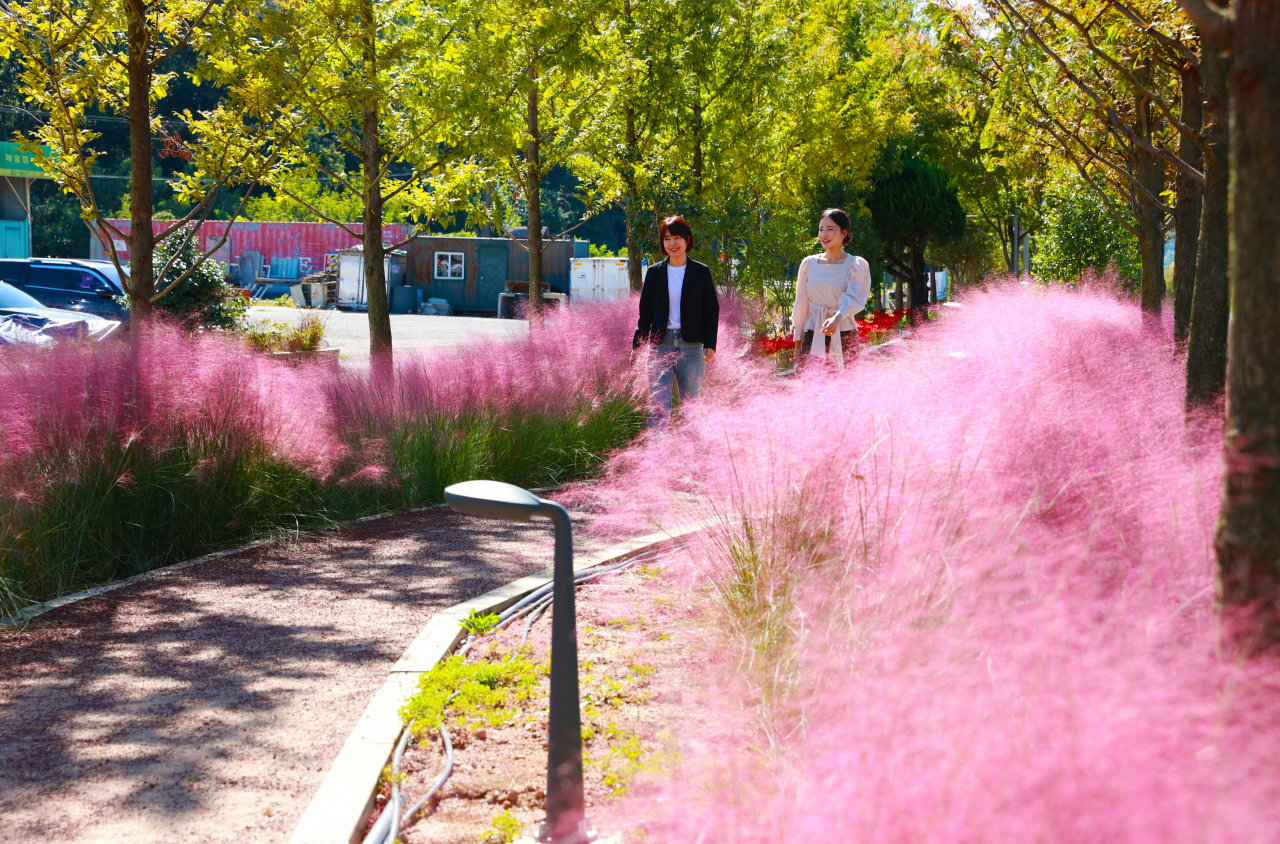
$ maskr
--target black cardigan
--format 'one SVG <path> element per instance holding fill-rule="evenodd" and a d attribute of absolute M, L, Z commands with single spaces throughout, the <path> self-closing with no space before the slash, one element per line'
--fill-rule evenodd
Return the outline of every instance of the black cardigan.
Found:
<path fill-rule="evenodd" d="M 680 301 L 682 339 L 689 342 L 700 342 L 708 349 L 715 350 L 718 330 L 719 306 L 714 283 L 709 268 L 704 264 L 687 259 Z M 642 342 L 661 343 L 665 336 L 670 306 L 667 271 L 668 261 L 664 260 L 647 268 L 640 297 L 638 327 L 634 337 L 634 345 L 639 346 Z"/>

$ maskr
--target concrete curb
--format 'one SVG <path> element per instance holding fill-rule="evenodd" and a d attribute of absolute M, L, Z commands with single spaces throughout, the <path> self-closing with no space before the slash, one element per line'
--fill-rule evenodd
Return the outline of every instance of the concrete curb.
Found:
<path fill-rule="evenodd" d="M 350 844 L 360 841 L 360 824 L 372 808 L 379 779 L 390 758 L 403 726 L 398 711 L 417 686 L 418 679 L 459 646 L 464 634 L 460 622 L 472 613 L 500 612 L 539 587 L 552 582 L 551 570 L 523 578 L 435 613 L 392 669 L 384 685 L 376 692 L 301 817 L 291 837 L 290 844 Z M 653 533 L 620 543 L 575 562 L 575 570 L 613 562 L 619 562 L 703 529 L 706 525 L 699 523 L 667 532 Z"/>

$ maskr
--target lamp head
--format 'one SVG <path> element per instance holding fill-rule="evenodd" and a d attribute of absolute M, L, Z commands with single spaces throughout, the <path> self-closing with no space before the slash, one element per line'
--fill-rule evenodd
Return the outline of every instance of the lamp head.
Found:
<path fill-rule="evenodd" d="M 544 504 L 537 496 L 519 487 L 501 482 L 486 480 L 474 480 L 454 484 L 444 490 L 445 498 L 452 510 L 469 515 L 506 520 L 527 521 L 542 511 Z"/>

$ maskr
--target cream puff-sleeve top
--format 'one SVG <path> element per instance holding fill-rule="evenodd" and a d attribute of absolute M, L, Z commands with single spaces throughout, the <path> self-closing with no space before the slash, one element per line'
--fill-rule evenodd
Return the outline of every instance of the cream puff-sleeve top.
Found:
<path fill-rule="evenodd" d="M 871 281 L 868 262 L 859 256 L 847 255 L 841 263 L 830 262 L 824 254 L 807 256 L 800 264 L 792 320 L 795 342 L 802 343 L 805 330 L 811 330 L 817 335 L 825 321 L 833 315 L 838 315 L 837 330 L 841 332 L 856 329 L 854 316 L 863 309 L 871 288 Z"/>

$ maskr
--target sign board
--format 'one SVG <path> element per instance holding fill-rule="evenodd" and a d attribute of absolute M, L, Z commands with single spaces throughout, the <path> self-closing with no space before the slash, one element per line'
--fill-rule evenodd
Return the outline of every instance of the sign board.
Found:
<path fill-rule="evenodd" d="M 6 176 L 36 178 L 48 178 L 47 174 L 35 164 L 35 155 L 24 151 L 18 144 L 9 142 L 0 142 L 0 176 Z"/>

